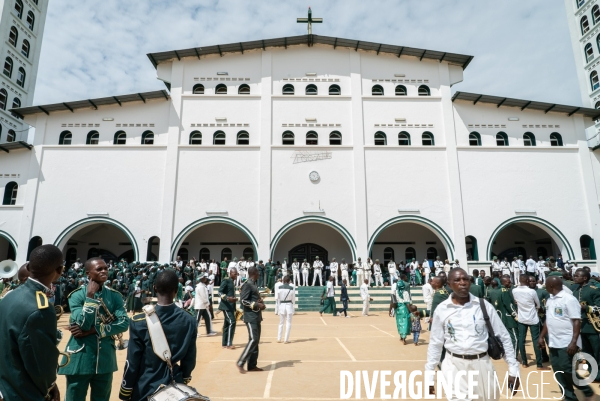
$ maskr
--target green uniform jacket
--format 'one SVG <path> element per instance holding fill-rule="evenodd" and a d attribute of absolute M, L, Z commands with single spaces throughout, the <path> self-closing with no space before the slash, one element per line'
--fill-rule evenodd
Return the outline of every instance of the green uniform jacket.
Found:
<path fill-rule="evenodd" d="M 231 303 L 227 301 L 227 297 L 235 297 L 235 287 L 232 279 L 226 278 L 228 279 L 223 279 L 219 288 L 219 293 L 221 297 L 221 301 L 218 309 L 224 311 L 235 312 L 235 303 Z"/>
<path fill-rule="evenodd" d="M 255 281 L 249 278 L 242 286 L 240 290 L 240 303 L 243 309 L 243 320 L 245 323 L 262 322 L 262 311 L 258 307 L 257 301 L 261 298 Z"/>
<path fill-rule="evenodd" d="M 57 320 L 53 305 L 47 299 L 44 286 L 29 278 L 25 284 L 20 286 L 7 295 L 0 304 L 0 391 L 7 401 L 17 400 L 42 401 L 55 381 L 58 358 L 57 337 Z"/>
<path fill-rule="evenodd" d="M 586 307 L 585 311 L 582 310 L 582 314 L 581 333 L 592 334 L 597 333 L 593 325 L 589 323 L 589 320 L 587 316 L 587 307 L 592 306 L 596 306 L 600 307 L 600 292 L 596 286 L 592 284 L 588 283 L 580 287 L 576 287 L 573 292 L 573 296 L 578 299 L 581 305 Z"/>
<path fill-rule="evenodd" d="M 478 298 L 483 298 L 483 291 L 481 287 L 479 285 L 475 284 L 472 283 L 470 286 L 469 292 L 473 295 Z"/>
<path fill-rule="evenodd" d="M 504 287 L 500 289 L 500 300 L 498 309 L 501 313 L 502 321 L 507 329 L 512 329 L 518 327 L 517 322 L 512 314 L 517 312 L 517 307 L 516 303 L 512 294 L 512 290 Z"/>
<path fill-rule="evenodd" d="M 494 288 L 490 286 L 487 293 L 487 300 L 495 307 L 497 311 L 499 310 L 501 301 L 500 302 L 501 290 L 500 288 Z"/>
<path fill-rule="evenodd" d="M 437 290 L 434 293 L 434 294 L 432 302 L 431 315 L 433 317 L 435 310 L 439 304 L 446 300 L 449 296 L 449 292 L 444 288 Z"/>
<path fill-rule="evenodd" d="M 80 338 L 70 337 L 65 352 L 72 354 L 69 365 L 59 369 L 59 375 L 82 375 L 111 373 L 117 371 L 116 352 L 116 345 L 111 336 L 127 331 L 129 324 L 129 319 L 123 305 L 121 293 L 103 286 L 102 290 L 94 295 L 94 299 L 87 297 L 87 286 L 83 286 L 69 295 L 69 305 L 71 310 L 70 323 L 77 323 L 83 331 L 89 330 L 94 326 L 97 333 Z M 100 315 L 105 315 L 105 311 L 98 300 L 99 298 L 103 300 L 109 310 L 117 319 L 111 324 L 103 324 Z"/>

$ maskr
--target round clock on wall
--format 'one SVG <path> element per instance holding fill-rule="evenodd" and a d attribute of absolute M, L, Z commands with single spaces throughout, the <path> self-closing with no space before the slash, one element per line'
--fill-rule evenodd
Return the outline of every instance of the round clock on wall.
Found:
<path fill-rule="evenodd" d="M 309 179 L 313 182 L 317 182 L 320 178 L 319 172 L 313 171 L 309 173 Z"/>

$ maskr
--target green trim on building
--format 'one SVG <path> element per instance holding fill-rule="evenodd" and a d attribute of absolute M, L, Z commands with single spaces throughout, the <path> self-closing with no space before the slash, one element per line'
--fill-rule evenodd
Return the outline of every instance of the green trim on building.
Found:
<path fill-rule="evenodd" d="M 18 249 L 17 243 L 12 236 L 4 231 L 0 231 L 0 237 L 2 237 L 6 239 L 13 247 L 15 252 L 15 256 L 16 256 Z"/>

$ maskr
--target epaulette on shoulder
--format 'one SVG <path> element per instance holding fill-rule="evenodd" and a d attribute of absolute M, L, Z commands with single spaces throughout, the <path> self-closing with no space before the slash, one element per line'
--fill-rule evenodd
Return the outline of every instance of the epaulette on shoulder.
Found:
<path fill-rule="evenodd" d="M 132 320 L 135 322 L 145 320 L 146 315 L 144 314 L 146 313 L 140 313 L 132 316 Z"/>
<path fill-rule="evenodd" d="M 502 290 L 502 292 L 506 292 L 509 290 L 507 288 L 503 287 Z"/>
<path fill-rule="evenodd" d="M 594 289 L 598 289 L 599 288 L 593 285 L 590 285 L 590 288 Z"/>
<path fill-rule="evenodd" d="M 74 290 L 69 294 L 67 298 L 68 298 L 76 292 L 80 290 L 82 290 L 83 287 L 81 285 L 80 287 Z"/>
<path fill-rule="evenodd" d="M 443 289 L 439 289 L 437 292 L 442 295 L 448 294 L 447 293 L 447 291 Z"/>
<path fill-rule="evenodd" d="M 116 290 L 111 287 L 107 287 L 108 289 L 119 294 L 120 296 L 121 294 L 120 292 Z"/>

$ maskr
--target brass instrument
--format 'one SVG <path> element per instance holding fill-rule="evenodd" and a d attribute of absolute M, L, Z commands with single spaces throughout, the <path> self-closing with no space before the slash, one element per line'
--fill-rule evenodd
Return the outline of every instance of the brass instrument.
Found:
<path fill-rule="evenodd" d="M 594 306 L 589 306 L 588 304 L 586 311 L 587 316 L 589 321 L 597 332 L 600 332 L 600 307 Z"/>
<path fill-rule="evenodd" d="M 103 324 L 107 325 L 112 323 L 117 320 L 115 316 L 110 311 L 105 304 L 101 298 L 98 299 L 105 312 L 105 315 L 101 314 L 100 315 Z M 111 335 L 111 338 L 115 341 L 117 341 L 117 350 L 122 350 L 126 349 L 128 345 L 128 341 L 123 339 L 123 332 L 115 335 Z"/>
<path fill-rule="evenodd" d="M 234 314 L 235 312 L 235 319 L 236 321 L 240 321 L 243 315 L 243 312 L 240 310 L 236 308 Z"/>
<path fill-rule="evenodd" d="M 60 305 L 55 305 L 54 309 L 55 311 L 57 320 L 61 317 L 64 312 L 64 310 L 62 306 Z"/>
<path fill-rule="evenodd" d="M 60 368 L 67 366 L 70 362 L 70 354 L 66 352 L 60 352 L 59 350 L 59 356 L 64 356 L 66 359 L 65 363 L 61 364 L 59 361 L 58 366 Z"/>

